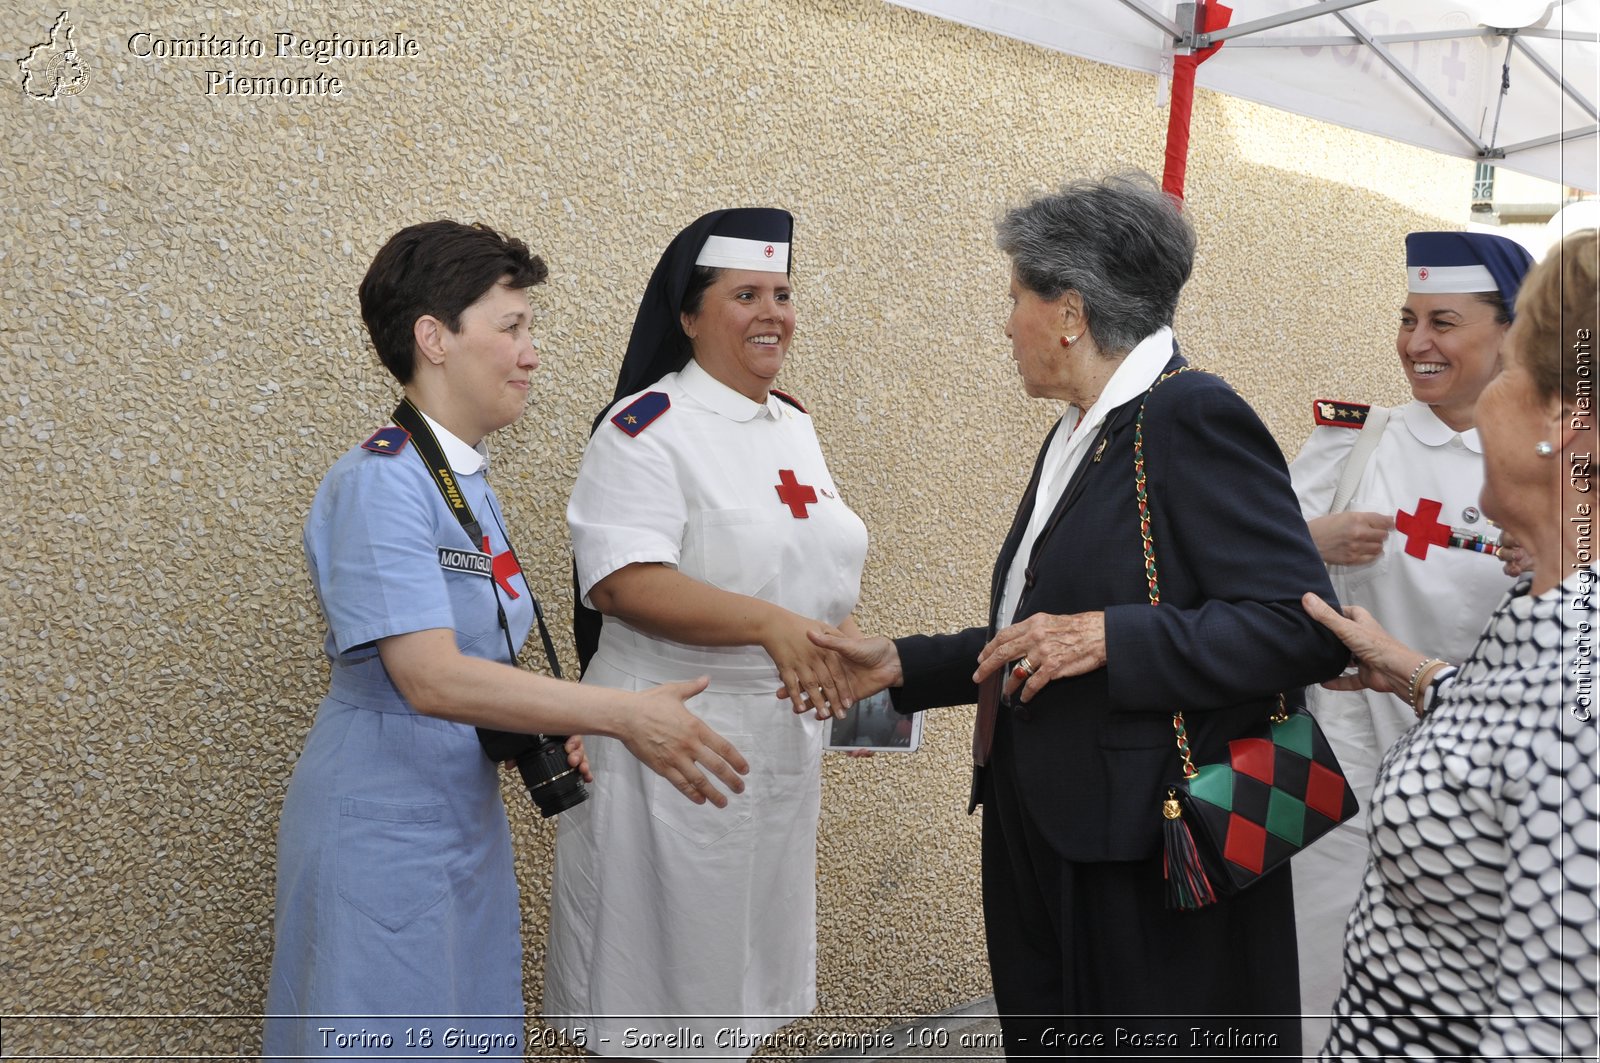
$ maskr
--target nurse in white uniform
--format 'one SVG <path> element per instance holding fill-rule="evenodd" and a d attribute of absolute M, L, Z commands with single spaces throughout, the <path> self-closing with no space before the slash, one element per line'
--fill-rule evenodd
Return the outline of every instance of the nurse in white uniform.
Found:
<path fill-rule="evenodd" d="M 596 424 L 568 509 L 581 602 L 605 615 L 583 684 L 639 690 L 670 679 L 708 675 L 711 683 L 689 708 L 736 744 L 752 765 L 744 793 L 726 809 L 703 815 L 602 738 L 587 746 L 597 779 L 590 802 L 563 815 L 557 841 L 544 1012 L 551 1025 L 584 1030 L 592 1053 L 650 1058 L 743 1058 L 774 1030 L 815 1007 L 815 856 L 824 714 L 842 714 L 852 695 L 835 658 L 808 641 L 807 630 L 851 633 L 868 536 L 829 475 L 808 413 L 772 387 L 791 341 L 795 319 L 788 273 L 791 216 L 781 210 L 745 209 L 710 213 L 674 239 L 655 270 L 637 318 L 613 405 Z M 794 692 L 796 715 L 773 697 L 781 685 Z"/>
<path fill-rule="evenodd" d="M 1500 348 L 1511 319 L 1516 291 L 1533 260 L 1520 245 L 1499 236 L 1457 232 L 1418 232 L 1406 237 L 1408 289 L 1395 345 L 1415 400 L 1392 410 L 1320 399 L 1313 405 L 1318 426 L 1290 467 L 1294 487 L 1341 604 L 1366 607 L 1394 636 L 1430 656 L 1466 660 L 1510 580 L 1496 559 L 1497 533 L 1477 508 L 1484 473 L 1475 415 L 1479 394 L 1501 369 Z M 1335 692 L 1313 685 L 1307 696 L 1364 810 L 1296 858 L 1294 874 L 1305 1048 L 1312 1056 L 1323 1042 L 1340 981 L 1346 918 L 1359 893 L 1367 852 L 1365 810 L 1382 756 L 1416 718 L 1401 698 L 1368 690 Z"/>

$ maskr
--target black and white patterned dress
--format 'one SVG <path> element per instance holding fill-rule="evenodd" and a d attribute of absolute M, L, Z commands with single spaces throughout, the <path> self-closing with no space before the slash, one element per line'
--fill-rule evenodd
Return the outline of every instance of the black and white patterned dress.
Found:
<path fill-rule="evenodd" d="M 1384 759 L 1370 807 L 1370 854 L 1361 897 L 1346 928 L 1344 977 L 1322 1059 L 1437 1058 L 1596 1059 L 1600 923 L 1597 919 L 1597 852 L 1600 848 L 1600 790 L 1597 786 L 1596 642 L 1600 640 L 1595 571 L 1588 567 L 1547 593 L 1532 597 L 1525 577 L 1502 600 L 1473 653 L 1422 722 L 1401 737 Z"/>

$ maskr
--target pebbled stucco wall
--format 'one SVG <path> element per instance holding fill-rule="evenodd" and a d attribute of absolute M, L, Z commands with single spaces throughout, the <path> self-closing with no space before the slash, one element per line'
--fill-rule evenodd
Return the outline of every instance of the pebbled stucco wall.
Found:
<path fill-rule="evenodd" d="M 771 202 L 795 211 L 799 334 L 781 382 L 812 408 L 836 479 L 873 534 L 859 619 L 867 631 L 946 630 L 981 621 L 991 562 L 1042 435 L 1059 410 L 1021 396 L 1001 333 L 1007 266 L 991 243 L 998 210 L 1065 177 L 1160 166 L 1165 118 L 1149 78 L 1060 56 L 868 0 L 631 4 L 612 0 L 385 4 L 155 5 L 108 0 L 70 10 L 82 81 L 46 100 L 23 92 L 19 61 L 50 35 L 59 7 L 0 0 L 0 137 L 8 178 L 0 215 L 0 459 L 12 515 L 0 528 L 0 999 L 8 1055 L 253 1053 L 270 952 L 275 822 L 285 783 L 325 681 L 319 619 L 300 560 L 299 529 L 318 478 L 338 453 L 383 422 L 395 394 L 361 333 L 354 288 L 373 252 L 399 226 L 439 216 L 483 221 L 524 237 L 551 265 L 551 282 L 533 293 L 543 361 L 529 415 L 495 440 L 497 489 L 569 665 L 568 547 L 562 514 L 591 416 L 608 395 L 639 293 L 664 242 L 690 218 L 717 206 Z M 1185 351 L 1247 394 L 1291 453 L 1307 435 L 1313 396 L 1399 401 L 1391 327 L 1403 289 L 1400 236 L 1410 228 L 1450 226 L 1465 202 L 1469 165 L 1200 92 L 1187 207 L 1200 234 L 1200 259 L 1177 324 Z M 820 860 L 819 1012 L 789 1043 L 826 1031 L 863 1031 L 988 993 L 978 901 L 977 820 L 965 817 L 969 709 L 933 714 L 919 755 L 827 762 Z M 509 788 L 524 899 L 527 1000 L 539 1001 L 551 833 Z M 403 35 L 416 55 L 317 61 L 273 56 L 280 30 L 304 39 Z M 157 39 L 260 39 L 263 58 L 141 56 Z M 240 96 L 241 77 L 340 78 L 340 95 Z"/>

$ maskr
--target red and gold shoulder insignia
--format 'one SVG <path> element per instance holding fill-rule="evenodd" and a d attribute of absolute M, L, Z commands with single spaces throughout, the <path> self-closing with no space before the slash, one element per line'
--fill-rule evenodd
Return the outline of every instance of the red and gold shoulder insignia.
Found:
<path fill-rule="evenodd" d="M 398 454 L 404 450 L 410 439 L 410 433 L 404 428 L 397 426 L 389 426 L 375 432 L 368 440 L 361 444 L 361 448 L 376 453 L 388 455 Z"/>
<path fill-rule="evenodd" d="M 805 407 L 794 397 L 773 387 L 770 392 L 781 400 L 803 413 L 808 413 Z"/>
<path fill-rule="evenodd" d="M 670 408 L 670 397 L 665 393 L 652 391 L 642 395 L 610 419 L 615 426 L 631 437 L 635 437 Z"/>
<path fill-rule="evenodd" d="M 1313 411 L 1316 425 L 1357 429 L 1363 428 L 1371 406 L 1365 404 L 1323 399 L 1318 399 L 1313 402 Z"/>

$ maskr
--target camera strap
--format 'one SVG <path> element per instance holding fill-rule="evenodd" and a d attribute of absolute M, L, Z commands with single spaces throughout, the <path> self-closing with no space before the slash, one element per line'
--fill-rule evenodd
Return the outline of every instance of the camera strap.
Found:
<path fill-rule="evenodd" d="M 393 413 L 394 423 L 409 432 L 414 446 L 449 509 L 457 518 L 475 549 L 482 550 L 495 599 L 498 621 L 507 645 L 510 664 L 517 665 L 517 655 L 510 636 L 509 625 L 496 583 L 492 575 L 492 551 L 430 425 L 409 398 L 403 398 Z M 529 586 L 528 591 L 548 666 L 556 679 L 562 677 L 554 646 L 537 597 Z M 521 567 L 504 526 L 491 509 L 514 560 Z"/>

